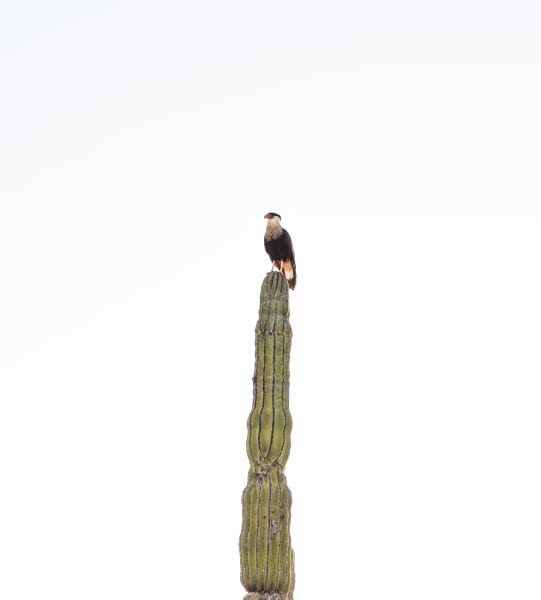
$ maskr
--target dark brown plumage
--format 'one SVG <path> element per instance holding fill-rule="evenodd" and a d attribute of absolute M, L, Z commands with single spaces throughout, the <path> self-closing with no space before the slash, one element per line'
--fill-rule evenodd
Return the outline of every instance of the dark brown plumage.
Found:
<path fill-rule="evenodd" d="M 295 257 L 293 245 L 290 234 L 281 226 L 281 218 L 279 214 L 270 212 L 266 214 L 264 218 L 268 219 L 264 240 L 265 249 L 271 260 L 274 268 L 285 274 L 290 290 L 295 289 L 296 281 L 296 270 Z"/>

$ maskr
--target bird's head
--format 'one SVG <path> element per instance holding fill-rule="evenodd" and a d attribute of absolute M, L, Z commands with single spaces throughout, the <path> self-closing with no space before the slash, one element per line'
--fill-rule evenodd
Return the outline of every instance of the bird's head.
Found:
<path fill-rule="evenodd" d="M 273 212 L 269 212 L 263 217 L 266 219 L 272 220 L 276 222 L 280 222 L 281 220 L 281 216 L 278 214 Z"/>

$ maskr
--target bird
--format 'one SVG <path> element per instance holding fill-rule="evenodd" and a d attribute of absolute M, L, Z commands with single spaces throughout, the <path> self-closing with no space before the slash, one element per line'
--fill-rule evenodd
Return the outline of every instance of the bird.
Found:
<path fill-rule="evenodd" d="M 264 247 L 272 262 L 272 266 L 285 275 L 289 288 L 294 291 L 296 284 L 296 270 L 295 257 L 293 245 L 290 234 L 281 226 L 281 216 L 273 212 L 269 212 L 263 217 L 267 220 L 266 231 L 264 237 Z"/>

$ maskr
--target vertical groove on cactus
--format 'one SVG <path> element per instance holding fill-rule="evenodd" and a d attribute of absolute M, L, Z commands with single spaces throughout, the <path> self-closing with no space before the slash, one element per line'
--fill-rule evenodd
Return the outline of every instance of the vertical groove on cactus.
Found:
<path fill-rule="evenodd" d="M 248 593 L 243 600 L 293 600 L 294 580 L 294 555 L 290 539 L 291 494 L 283 471 L 290 452 L 292 421 L 289 409 L 289 363 L 292 331 L 289 322 L 289 289 L 285 278 L 280 272 L 270 272 L 264 279 L 261 290 L 259 316 L 255 332 L 255 364 L 253 382 L 253 404 L 247 423 L 247 453 L 250 463 L 247 484 L 242 496 L 242 526 L 240 538 L 241 581 Z"/>

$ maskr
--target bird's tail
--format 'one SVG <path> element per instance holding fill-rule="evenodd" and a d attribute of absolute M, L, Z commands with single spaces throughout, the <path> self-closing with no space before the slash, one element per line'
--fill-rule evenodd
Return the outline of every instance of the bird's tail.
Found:
<path fill-rule="evenodd" d="M 294 259 L 287 259 L 282 262 L 282 269 L 284 273 L 290 289 L 294 291 L 296 284 L 296 267 Z"/>

